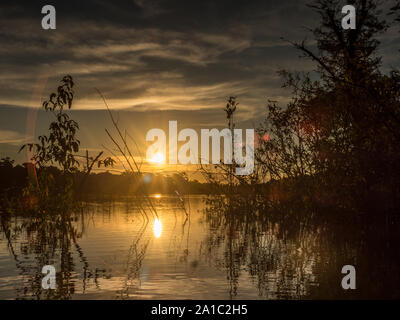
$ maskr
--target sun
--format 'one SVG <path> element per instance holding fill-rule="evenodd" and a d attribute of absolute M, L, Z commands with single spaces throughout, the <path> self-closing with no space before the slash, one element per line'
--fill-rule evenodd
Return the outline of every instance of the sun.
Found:
<path fill-rule="evenodd" d="M 163 154 L 161 153 L 156 153 L 149 161 L 154 163 L 161 164 L 165 162 L 165 158 Z"/>

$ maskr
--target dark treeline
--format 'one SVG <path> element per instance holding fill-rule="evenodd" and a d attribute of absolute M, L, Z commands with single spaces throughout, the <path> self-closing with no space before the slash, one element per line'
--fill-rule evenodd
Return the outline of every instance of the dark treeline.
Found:
<path fill-rule="evenodd" d="M 144 188 L 151 193 L 174 194 L 206 194 L 214 192 L 217 186 L 207 183 L 201 183 L 195 180 L 189 180 L 186 175 L 177 173 L 169 175 L 146 173 L 134 174 L 126 172 L 119 174 L 112 174 L 107 171 L 99 173 L 92 173 L 85 178 L 85 172 L 77 172 L 73 173 L 73 178 L 75 191 L 81 195 L 84 200 L 87 196 L 94 197 L 98 197 L 114 195 L 117 196 L 131 196 L 137 195 L 139 190 Z M 14 165 L 13 161 L 8 158 L 4 158 L 0 160 L 0 174 L 2 178 L 0 182 L 0 193 L 4 193 L 21 195 L 21 191 L 25 188 L 31 179 L 29 173 L 28 164 L 20 165 Z M 54 181 L 54 185 L 64 185 L 65 179 L 63 172 L 56 167 L 51 166 L 35 170 L 38 175 L 49 175 Z M 79 181 L 85 181 L 80 186 Z"/>
<path fill-rule="evenodd" d="M 226 194 L 230 191 L 236 194 L 248 193 L 253 191 L 252 186 L 243 184 L 243 185 L 238 184 L 231 187 L 227 184 L 220 184 L 216 182 L 200 182 L 196 180 L 189 180 L 185 173 L 176 173 L 168 175 L 148 173 L 134 173 L 124 172 L 120 174 L 114 174 L 107 171 L 99 173 L 92 173 L 86 176 L 86 172 L 78 171 L 72 175 L 74 183 L 73 184 L 74 193 L 80 195 L 82 200 L 92 197 L 99 198 L 113 196 L 133 196 L 138 195 L 140 189 L 144 189 L 151 194 L 169 194 L 173 195 L 180 194 L 184 195 L 191 194 L 213 195 L 217 194 L 221 195 Z M 0 181 L 0 194 L 19 197 L 23 196 L 23 191 L 31 181 L 35 181 L 35 176 L 30 173 L 31 164 L 15 165 L 13 160 L 9 158 L 2 158 L 0 161 L 0 174 L 2 178 Z M 63 171 L 54 166 L 50 166 L 34 170 L 37 176 L 49 176 L 54 183 L 52 185 L 57 192 L 63 192 L 66 179 Z M 257 188 L 259 192 L 269 194 L 268 199 L 272 201 L 283 200 L 284 194 L 278 194 L 278 186 L 283 185 L 288 185 L 288 179 L 284 179 L 279 182 L 275 181 L 257 184 Z"/>

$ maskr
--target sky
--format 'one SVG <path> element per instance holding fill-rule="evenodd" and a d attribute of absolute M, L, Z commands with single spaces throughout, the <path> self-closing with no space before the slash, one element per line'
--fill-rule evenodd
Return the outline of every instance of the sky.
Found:
<path fill-rule="evenodd" d="M 123 128 L 135 139 L 141 149 L 145 148 L 145 134 L 151 128 L 168 128 L 168 120 L 178 120 L 178 129 L 225 127 L 226 118 L 222 110 L 228 96 L 236 96 L 239 103 L 236 119 L 240 128 L 254 128 L 265 116 L 268 99 L 286 103 L 290 98 L 290 92 L 282 88 L 282 80 L 277 74 L 277 70 L 311 71 L 314 63 L 299 57 L 299 52 L 283 39 L 298 41 L 308 38 L 311 49 L 315 44 L 307 28 L 318 26 L 319 19 L 303 0 L 219 1 L 138 0 L 38 1 L 1 0 L 0 9 L 0 157 L 10 156 L 18 162 L 24 162 L 24 155 L 17 153 L 20 145 L 45 132 L 51 119 L 49 115 L 40 110 L 41 103 L 55 90 L 64 75 L 70 74 L 75 82 L 75 96 L 71 114 L 80 124 L 81 148 L 94 152 L 113 147 L 104 130 L 113 128 L 103 102 L 95 88 L 101 91 Z M 390 29 L 382 38 L 383 70 L 398 66 L 399 32 Z M 41 25 L 41 9 L 46 3 L 56 7 L 57 30 L 42 30 Z M 383 9 L 390 7 L 389 0 L 384 2 Z"/>

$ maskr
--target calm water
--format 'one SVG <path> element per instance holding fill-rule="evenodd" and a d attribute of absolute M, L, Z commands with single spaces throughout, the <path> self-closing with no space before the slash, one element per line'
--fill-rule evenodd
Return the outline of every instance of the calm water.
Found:
<path fill-rule="evenodd" d="M 0 235 L 0 299 L 30 298 L 55 299 L 61 298 L 84 299 L 234 299 L 321 298 L 347 298 L 340 286 L 340 269 L 350 259 L 354 259 L 355 250 L 345 245 L 341 248 L 330 238 L 322 227 L 308 229 L 297 226 L 293 231 L 290 226 L 284 228 L 278 223 L 260 219 L 228 219 L 210 207 L 206 210 L 205 197 L 193 196 L 185 199 L 184 204 L 174 197 L 156 195 L 151 198 L 158 213 L 158 219 L 150 215 L 148 221 L 140 210 L 141 202 L 133 199 L 116 202 L 89 203 L 85 209 L 68 222 L 52 219 L 13 218 L 2 222 L 2 231 Z M 57 272 L 57 290 L 42 290 L 41 285 L 41 267 L 46 264 L 55 265 Z"/>

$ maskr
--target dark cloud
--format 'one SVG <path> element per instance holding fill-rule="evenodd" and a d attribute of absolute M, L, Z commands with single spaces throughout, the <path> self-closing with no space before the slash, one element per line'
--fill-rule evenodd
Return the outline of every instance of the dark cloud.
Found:
<path fill-rule="evenodd" d="M 36 77 L 40 74 L 48 75 L 49 83 L 55 83 L 64 73 L 72 74 L 77 81 L 82 104 L 77 105 L 81 108 L 103 108 L 93 100 L 95 86 L 99 86 L 109 99 L 114 99 L 116 108 L 128 108 L 132 107 L 165 109 L 172 108 L 211 108 L 219 99 L 221 104 L 226 96 L 233 94 L 242 95 L 245 103 L 256 101 L 262 85 L 267 95 L 282 95 L 275 73 L 279 67 L 294 67 L 307 68 L 304 62 L 296 61 L 296 53 L 278 38 L 283 35 L 295 39 L 301 39 L 300 27 L 309 21 L 310 12 L 301 1 L 251 1 L 95 1 L 2 1 L 0 64 L 3 72 L 0 78 L 0 93 L 3 103 L 25 105 L 30 96 Z M 40 26 L 41 8 L 43 4 L 53 4 L 57 10 L 57 31 L 43 31 Z M 258 107 L 266 100 L 263 95 L 253 107 Z"/>

